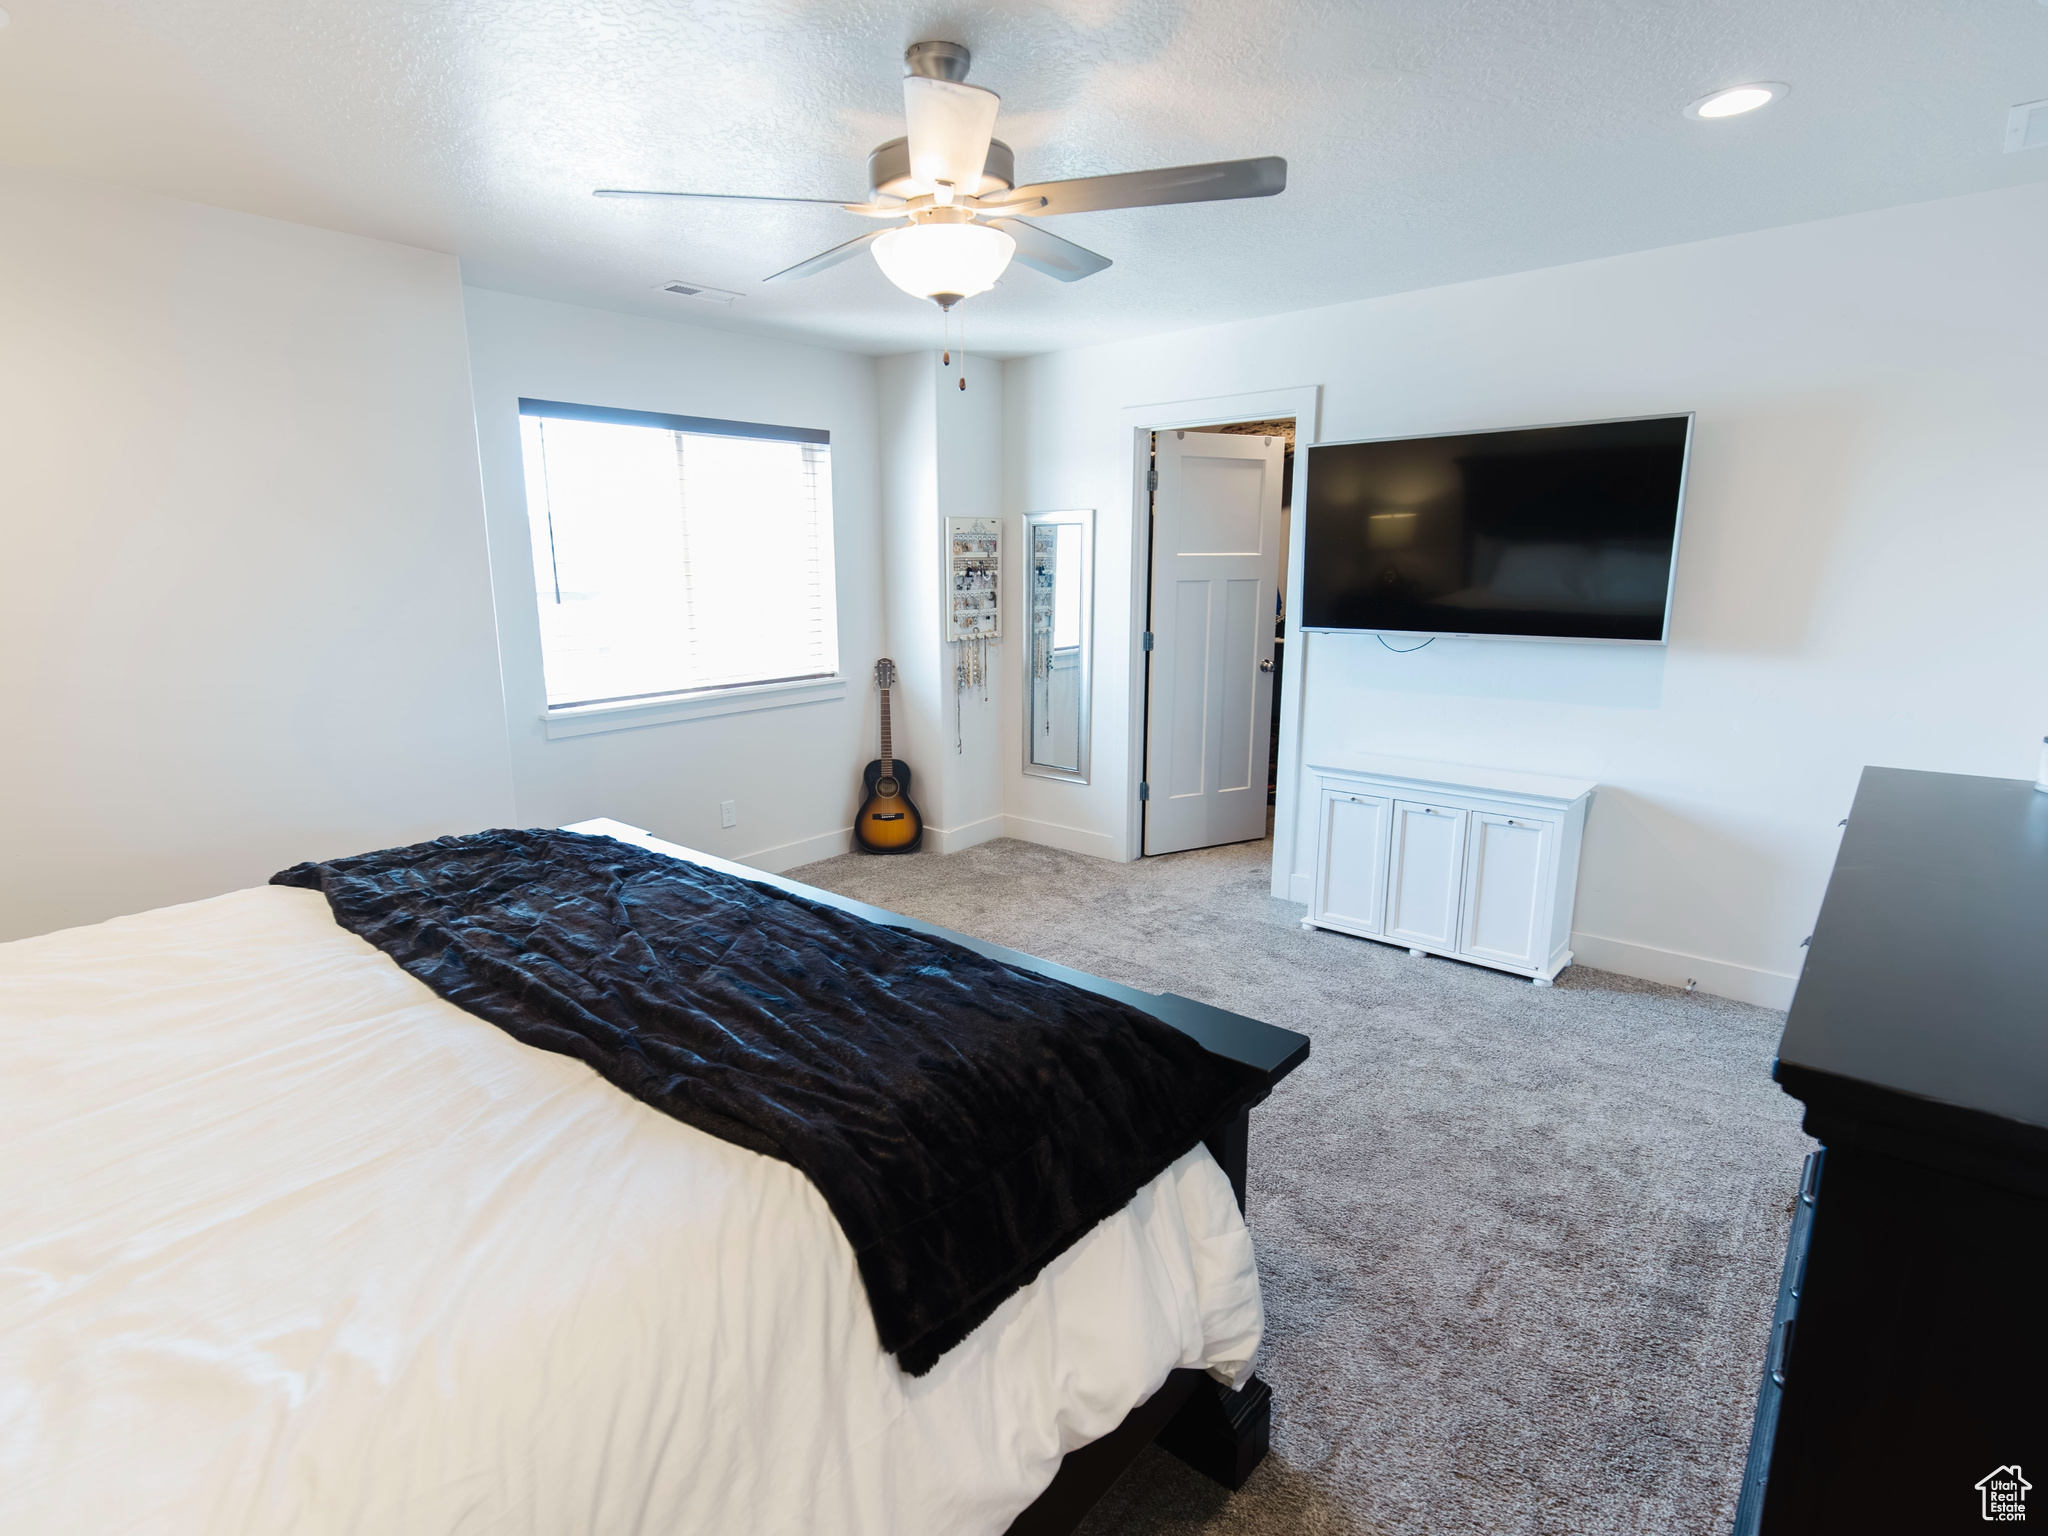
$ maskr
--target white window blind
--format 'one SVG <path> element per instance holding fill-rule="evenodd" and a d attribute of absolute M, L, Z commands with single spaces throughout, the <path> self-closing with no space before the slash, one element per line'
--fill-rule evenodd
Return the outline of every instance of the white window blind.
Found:
<path fill-rule="evenodd" d="M 524 467 L 549 708 L 641 700 L 763 683 L 834 676 L 837 671 L 829 444 L 826 433 L 522 400 Z"/>

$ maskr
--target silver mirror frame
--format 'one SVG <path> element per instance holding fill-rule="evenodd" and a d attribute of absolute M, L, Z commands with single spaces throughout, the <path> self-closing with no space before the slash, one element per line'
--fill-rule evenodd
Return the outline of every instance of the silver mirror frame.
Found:
<path fill-rule="evenodd" d="M 1092 729 L 1092 676 L 1094 616 L 1094 568 L 1095 509 L 1072 509 L 1025 513 L 1019 565 L 1023 587 L 1017 630 L 1021 636 L 1023 715 L 1022 747 L 1023 771 L 1031 776 L 1084 784 L 1089 782 Z M 1034 762 L 1033 676 L 1031 598 L 1033 531 L 1038 525 L 1081 525 L 1080 596 L 1080 653 L 1077 672 L 1079 722 L 1075 756 L 1076 766 L 1072 771 Z"/>

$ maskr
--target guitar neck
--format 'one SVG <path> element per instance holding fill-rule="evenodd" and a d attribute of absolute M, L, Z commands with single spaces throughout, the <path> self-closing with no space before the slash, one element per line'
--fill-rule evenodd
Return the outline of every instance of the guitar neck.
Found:
<path fill-rule="evenodd" d="M 890 712 L 890 691 L 887 687 L 880 689 L 880 751 L 881 775 L 888 778 L 893 772 L 893 763 Z"/>

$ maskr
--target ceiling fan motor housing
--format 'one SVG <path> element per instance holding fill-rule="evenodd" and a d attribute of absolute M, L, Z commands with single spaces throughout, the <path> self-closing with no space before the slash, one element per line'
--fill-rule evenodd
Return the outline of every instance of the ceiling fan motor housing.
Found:
<path fill-rule="evenodd" d="M 905 52 L 905 64 L 909 74 L 955 82 L 964 82 L 971 64 L 971 52 L 965 45 L 944 41 L 921 41 L 911 45 Z"/>
<path fill-rule="evenodd" d="M 878 145 L 869 156 L 869 184 L 873 196 L 913 197 L 907 136 Z M 991 139 L 980 186 L 968 193 L 977 197 L 1010 190 L 1016 185 L 1013 152 L 1007 144 Z"/>

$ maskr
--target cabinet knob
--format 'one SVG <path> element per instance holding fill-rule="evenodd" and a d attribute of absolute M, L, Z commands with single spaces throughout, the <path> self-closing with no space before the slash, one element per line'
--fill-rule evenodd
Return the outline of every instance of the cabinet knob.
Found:
<path fill-rule="evenodd" d="M 1260 672 L 1265 673 L 1271 673 L 1274 669 L 1274 662 L 1270 659 L 1260 660 L 1259 667 Z"/>

